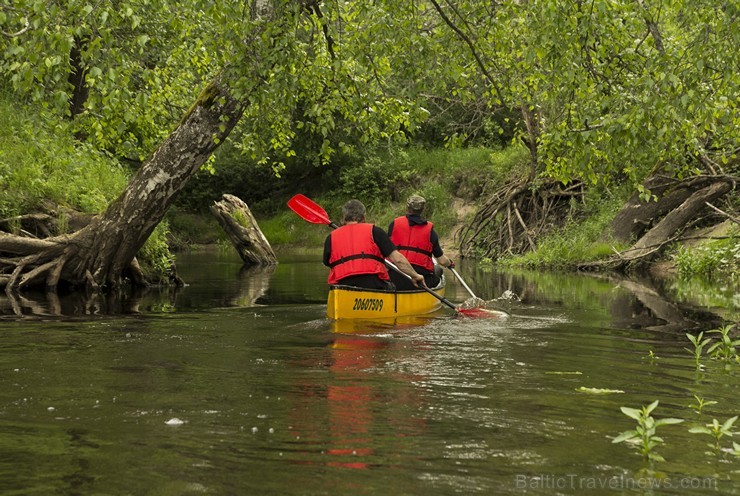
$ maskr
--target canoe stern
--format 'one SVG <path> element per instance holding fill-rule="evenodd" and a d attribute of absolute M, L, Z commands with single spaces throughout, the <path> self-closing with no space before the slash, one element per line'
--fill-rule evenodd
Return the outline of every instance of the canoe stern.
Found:
<path fill-rule="evenodd" d="M 329 294 L 327 302 L 327 317 L 334 319 L 370 319 L 394 317 L 425 314 L 438 310 L 441 306 L 441 302 L 436 298 L 425 291 L 380 291 L 344 286 L 330 286 Z M 444 286 L 442 285 L 434 290 L 439 296 L 444 296 Z"/>

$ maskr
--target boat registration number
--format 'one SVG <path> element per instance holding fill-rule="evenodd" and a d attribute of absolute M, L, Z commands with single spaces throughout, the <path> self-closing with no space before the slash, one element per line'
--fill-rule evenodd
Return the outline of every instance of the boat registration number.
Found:
<path fill-rule="evenodd" d="M 383 307 L 383 299 L 365 298 L 355 298 L 353 310 L 360 310 L 381 311 Z"/>

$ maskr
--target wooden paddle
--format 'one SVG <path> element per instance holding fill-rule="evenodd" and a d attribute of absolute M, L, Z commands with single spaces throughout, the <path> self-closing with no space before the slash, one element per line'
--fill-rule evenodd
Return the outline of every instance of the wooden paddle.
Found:
<path fill-rule="evenodd" d="M 302 194 L 297 194 L 288 201 L 289 208 L 302 218 L 310 223 L 327 225 L 333 229 L 339 228 L 329 217 L 324 209 L 319 205 Z M 445 298 L 439 295 L 424 285 L 419 286 L 440 301 L 460 314 L 470 317 L 496 317 L 501 315 L 497 312 L 491 312 L 484 309 L 476 308 L 464 309 L 457 306 Z M 403 272 L 397 267 L 386 260 L 386 266 L 407 278 L 411 280 L 411 277 Z"/>
<path fill-rule="evenodd" d="M 471 296 L 473 298 L 477 300 L 479 299 L 465 282 L 459 274 L 454 268 L 449 268 L 449 269 L 456 277 L 461 284 L 467 291 Z"/>

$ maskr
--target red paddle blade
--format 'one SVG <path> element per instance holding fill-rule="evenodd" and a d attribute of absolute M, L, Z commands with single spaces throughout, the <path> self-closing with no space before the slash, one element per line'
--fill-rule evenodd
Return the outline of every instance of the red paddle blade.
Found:
<path fill-rule="evenodd" d="M 302 194 L 297 194 L 290 199 L 287 204 L 291 210 L 292 210 L 306 221 L 317 224 L 331 224 L 332 222 L 323 208 Z"/>
<path fill-rule="evenodd" d="M 504 312 L 493 310 L 489 310 L 481 308 L 469 308 L 467 309 L 457 308 L 458 313 L 464 316 L 472 318 L 501 318 L 509 315 Z"/>

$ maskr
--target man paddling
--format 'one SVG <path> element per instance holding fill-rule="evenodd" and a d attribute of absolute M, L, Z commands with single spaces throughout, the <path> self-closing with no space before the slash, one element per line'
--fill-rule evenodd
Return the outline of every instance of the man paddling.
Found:
<path fill-rule="evenodd" d="M 414 194 L 407 199 L 406 208 L 406 214 L 395 219 L 389 225 L 388 232 L 390 239 L 395 245 L 400 253 L 405 256 L 415 271 L 423 276 L 427 287 L 434 288 L 440 283 L 442 270 L 440 266 L 455 268 L 454 262 L 445 255 L 439 243 L 439 237 L 434 229 L 433 224 L 423 217 L 427 201 L 421 196 Z M 412 289 L 410 282 L 401 276 L 391 273 L 391 280 L 399 290 Z M 432 255 L 436 258 L 439 265 L 435 266 L 433 262 Z"/>
<path fill-rule="evenodd" d="M 327 236 L 324 247 L 323 263 L 330 268 L 328 283 L 346 285 L 370 289 L 394 289 L 384 262 L 386 258 L 399 268 L 402 272 L 410 277 L 412 281 L 405 279 L 410 287 L 418 287 L 424 284 L 424 277 L 415 271 L 409 262 L 396 248 L 381 228 L 365 222 L 366 207 L 359 201 L 354 199 L 347 202 L 342 208 L 343 225 L 333 231 Z"/>

